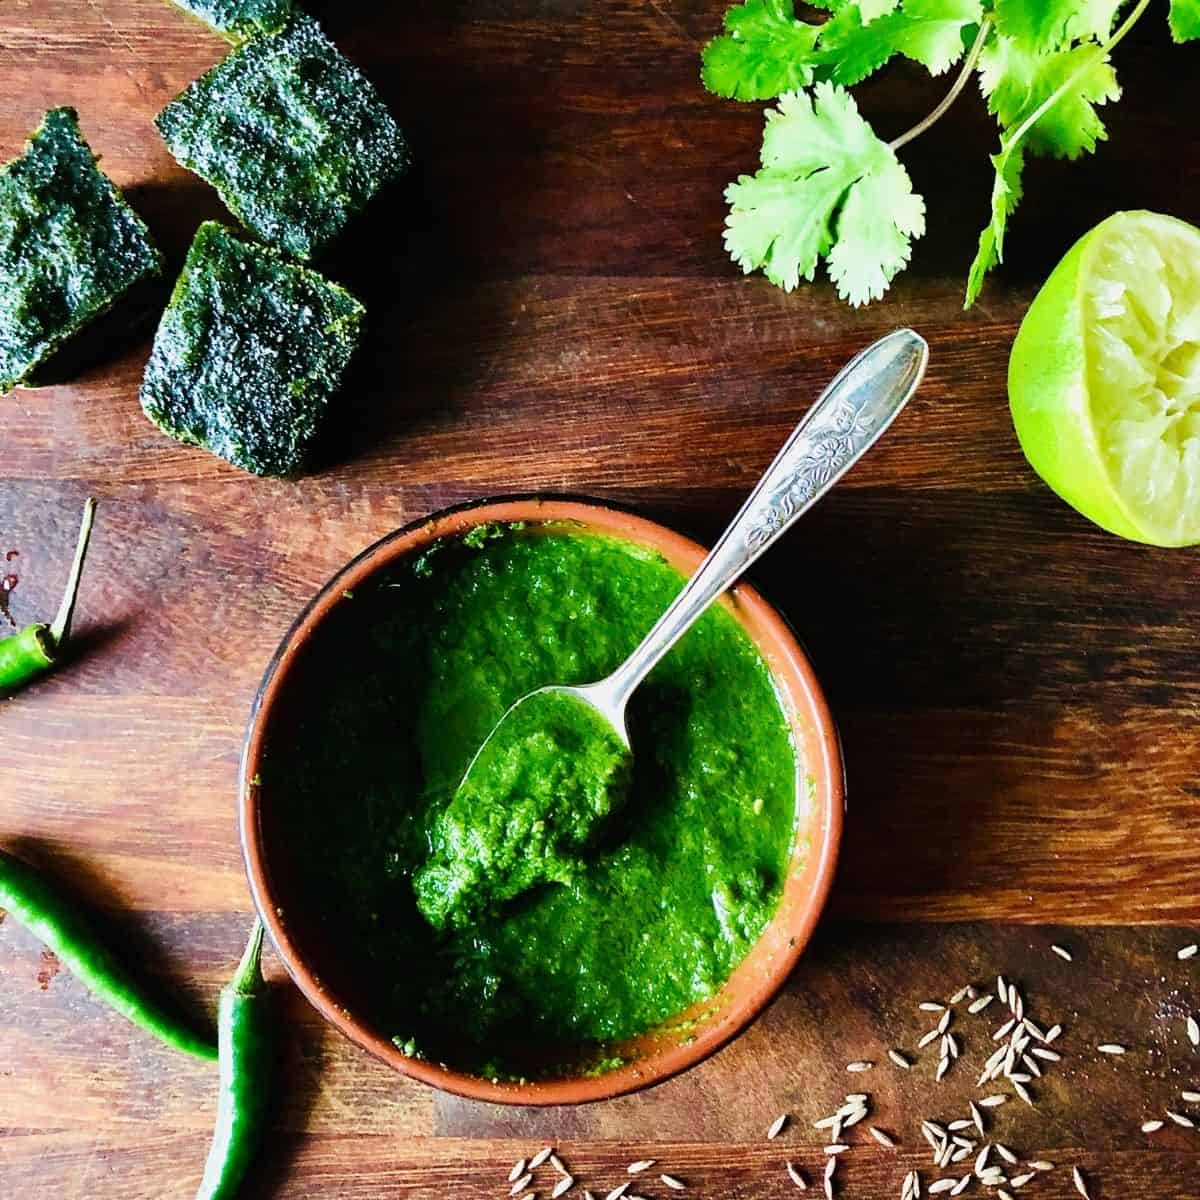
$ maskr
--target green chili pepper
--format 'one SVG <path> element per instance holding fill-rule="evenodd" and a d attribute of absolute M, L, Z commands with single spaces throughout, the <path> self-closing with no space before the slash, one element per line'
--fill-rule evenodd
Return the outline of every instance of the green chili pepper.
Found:
<path fill-rule="evenodd" d="M 74 559 L 59 611 L 52 624 L 38 623 L 32 624 L 0 642 L 0 692 L 14 690 L 55 665 L 69 634 L 81 574 L 91 532 L 96 504 L 90 496 L 85 503 Z"/>
<path fill-rule="evenodd" d="M 227 1200 L 235 1196 L 248 1169 L 265 1123 L 270 1097 L 270 1087 L 274 1053 L 269 998 L 261 970 L 263 924 L 257 919 L 235 976 L 221 992 L 219 1011 L 220 1091 L 214 1136 L 196 1200 Z"/>
<path fill-rule="evenodd" d="M 215 1046 L 165 1009 L 145 990 L 98 939 L 93 929 L 74 904 L 27 864 L 0 849 L 0 906 L 36 937 L 98 998 L 170 1047 L 210 1061 L 217 1056 Z"/>

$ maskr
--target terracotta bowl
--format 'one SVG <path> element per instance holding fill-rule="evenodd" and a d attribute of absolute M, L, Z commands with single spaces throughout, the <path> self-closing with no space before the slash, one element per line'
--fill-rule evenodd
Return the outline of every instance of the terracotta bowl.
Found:
<path fill-rule="evenodd" d="M 706 553 L 699 545 L 658 524 L 613 506 L 583 500 L 524 497 L 487 501 L 447 510 L 392 533 L 356 557 L 313 598 L 282 640 L 258 689 L 244 745 L 240 782 L 240 834 L 253 899 L 284 964 L 300 990 L 325 1019 L 352 1040 L 400 1072 L 457 1095 L 488 1102 L 524 1105 L 571 1104 L 613 1097 L 653 1085 L 704 1060 L 746 1028 L 765 1007 L 785 981 L 813 931 L 831 885 L 842 826 L 844 777 L 837 733 L 820 686 L 808 660 L 783 618 L 751 586 L 738 586 L 725 601 L 764 656 L 790 719 L 800 756 L 797 775 L 798 833 L 779 911 L 718 995 L 671 1020 L 670 1025 L 616 1048 L 627 1064 L 602 1074 L 571 1073 L 527 1082 L 496 1082 L 441 1064 L 408 1056 L 362 1016 L 354 979 L 331 968 L 316 921 L 307 917 L 279 837 L 271 834 L 286 817 L 287 798 L 260 784 L 271 729 L 295 685 L 296 665 L 315 632 L 346 592 L 440 538 L 459 535 L 480 524 L 492 522 L 573 522 L 583 529 L 632 541 L 656 550 L 685 575 L 693 572 Z"/>

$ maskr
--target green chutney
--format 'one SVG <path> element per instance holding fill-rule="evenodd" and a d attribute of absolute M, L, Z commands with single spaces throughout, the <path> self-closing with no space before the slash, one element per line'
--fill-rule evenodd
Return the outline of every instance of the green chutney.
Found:
<path fill-rule="evenodd" d="M 654 552 L 562 524 L 483 526 L 399 564 L 345 598 L 309 641 L 296 666 L 287 704 L 271 719 L 262 771 L 268 837 L 289 847 L 288 901 L 324 932 L 310 948 L 321 976 L 407 1051 L 485 1074 L 545 1074 L 585 1057 L 601 1063 L 616 1044 L 665 1022 L 717 991 L 749 950 L 777 909 L 795 835 L 799 765 L 790 729 L 765 663 L 729 610 L 715 605 L 636 691 L 628 712 L 633 759 L 627 794 L 572 851 L 573 864 L 532 889 L 478 906 L 469 920 L 437 930 L 418 909 L 413 881 L 437 867 L 453 817 L 441 820 L 476 751 L 514 700 L 541 686 L 593 682 L 621 663 L 683 585 L 682 576 Z"/>
<path fill-rule="evenodd" d="M 585 864 L 580 855 L 627 796 L 632 754 L 605 717 L 583 701 L 562 690 L 550 689 L 531 694 L 506 713 L 479 751 L 453 797 L 433 823 L 430 834 L 431 855 L 413 879 L 418 908 L 435 928 L 464 927 L 542 883 L 569 884 Z"/>

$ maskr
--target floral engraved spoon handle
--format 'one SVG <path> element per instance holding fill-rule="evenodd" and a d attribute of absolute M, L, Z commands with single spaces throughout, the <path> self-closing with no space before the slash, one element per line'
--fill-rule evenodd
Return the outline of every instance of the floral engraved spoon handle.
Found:
<path fill-rule="evenodd" d="M 928 345 L 916 332 L 901 328 L 866 348 L 844 366 L 801 421 L 710 554 L 628 660 L 610 678 L 591 688 L 598 693 L 588 699 L 606 710 L 621 711 L 628 696 L 706 608 L 736 581 L 799 517 L 828 492 L 887 429 L 922 381 L 928 359 Z"/>

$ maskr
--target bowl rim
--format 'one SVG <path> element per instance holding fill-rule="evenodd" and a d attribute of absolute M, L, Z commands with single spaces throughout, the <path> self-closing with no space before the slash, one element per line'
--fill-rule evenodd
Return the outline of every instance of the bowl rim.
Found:
<path fill-rule="evenodd" d="M 703 1062 L 747 1029 L 777 995 L 811 938 L 832 887 L 842 832 L 845 797 L 844 761 L 838 731 L 812 663 L 787 619 L 754 588 L 743 582 L 730 591 L 739 624 L 747 624 L 742 612 L 749 609 L 769 628 L 775 657 L 783 659 L 801 692 L 805 710 L 812 720 L 820 761 L 807 763 L 807 774 L 817 782 L 812 828 L 822 832 L 809 851 L 813 882 L 806 903 L 789 915 L 787 944 L 762 973 L 762 978 L 730 1007 L 730 1018 L 704 1026 L 693 1039 L 596 1075 L 499 1082 L 437 1062 L 411 1057 L 336 1001 L 323 987 L 284 923 L 273 894 L 259 819 L 258 776 L 268 718 L 300 651 L 343 594 L 409 553 L 414 547 L 489 521 L 557 521 L 587 523 L 601 513 L 633 527 L 616 536 L 645 545 L 644 534 L 686 556 L 705 555 L 705 547 L 624 503 L 574 494 L 535 492 L 491 496 L 450 505 L 398 527 L 358 552 L 307 601 L 281 638 L 261 678 L 251 706 L 238 769 L 238 833 L 251 897 L 283 966 L 301 993 L 325 1020 L 355 1044 L 404 1075 L 459 1097 L 496 1104 L 537 1107 L 578 1104 L 621 1096 L 651 1087 Z M 748 631 L 761 651 L 764 639 Z M 525 516 L 514 515 L 513 509 L 530 509 Z"/>

